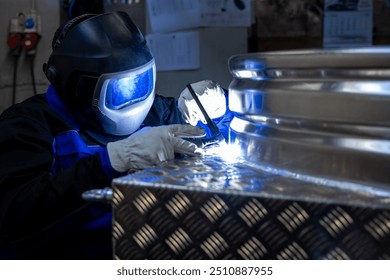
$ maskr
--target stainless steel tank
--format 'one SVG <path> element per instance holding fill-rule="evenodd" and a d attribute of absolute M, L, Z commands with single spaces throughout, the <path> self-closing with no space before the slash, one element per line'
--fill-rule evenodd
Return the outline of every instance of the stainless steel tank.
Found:
<path fill-rule="evenodd" d="M 370 48 L 331 50 L 307 50 L 268 52 L 233 56 L 229 61 L 229 68 L 234 78 L 229 87 L 229 108 L 237 114 L 231 125 L 231 139 L 242 148 L 246 160 L 258 168 L 285 176 L 336 187 L 349 188 L 366 191 L 374 187 L 376 191 L 389 191 L 390 183 L 390 47 L 374 47 Z"/>

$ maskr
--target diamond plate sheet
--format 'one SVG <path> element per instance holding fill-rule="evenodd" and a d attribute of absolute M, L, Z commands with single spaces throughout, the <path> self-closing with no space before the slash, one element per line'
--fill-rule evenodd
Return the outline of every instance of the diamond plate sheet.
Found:
<path fill-rule="evenodd" d="M 177 159 L 158 167 L 131 174 L 113 181 L 113 210 L 114 216 L 113 227 L 114 255 L 116 259 L 325 259 L 390 259 L 390 208 L 388 197 L 369 192 L 359 192 L 319 185 L 283 177 L 254 169 L 243 162 L 228 162 L 218 157 L 207 157 L 201 158 L 189 158 Z"/>

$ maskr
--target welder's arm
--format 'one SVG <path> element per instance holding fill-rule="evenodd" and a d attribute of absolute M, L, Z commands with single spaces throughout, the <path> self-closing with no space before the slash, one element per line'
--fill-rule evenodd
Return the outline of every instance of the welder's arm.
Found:
<path fill-rule="evenodd" d="M 112 167 L 119 172 L 124 172 L 130 170 L 136 170 L 151 167 L 161 162 L 173 159 L 176 153 L 187 154 L 194 155 L 201 152 L 196 145 L 188 141 L 182 139 L 181 137 L 200 137 L 205 135 L 204 129 L 190 125 L 176 124 L 163 126 L 155 127 L 145 127 L 127 138 L 123 140 L 107 143 L 107 149 Z"/>
<path fill-rule="evenodd" d="M 0 240 L 17 239 L 47 227 L 85 204 L 81 197 L 82 193 L 89 189 L 107 186 L 110 182 L 101 165 L 101 160 L 98 154 L 77 160 L 71 167 L 58 171 L 55 175 L 52 171 L 53 159 L 52 149 L 53 140 L 49 132 L 38 122 L 25 117 L 18 116 L 0 123 L 0 170 Z"/>

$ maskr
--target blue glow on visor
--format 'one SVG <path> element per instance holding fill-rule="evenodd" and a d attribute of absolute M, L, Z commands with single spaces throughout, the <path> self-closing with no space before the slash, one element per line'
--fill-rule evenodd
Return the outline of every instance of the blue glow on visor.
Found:
<path fill-rule="evenodd" d="M 153 68 L 151 68 L 146 71 L 142 73 L 137 73 L 136 75 L 132 75 L 116 78 L 111 78 L 107 85 L 106 100 L 106 106 L 111 109 L 119 109 L 131 104 L 145 100 L 151 93 L 153 89 L 154 85 Z"/>

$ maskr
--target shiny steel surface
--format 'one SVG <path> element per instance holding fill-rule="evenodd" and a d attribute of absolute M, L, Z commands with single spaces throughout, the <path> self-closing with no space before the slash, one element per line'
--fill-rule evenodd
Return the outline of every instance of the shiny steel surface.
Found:
<path fill-rule="evenodd" d="M 201 192 L 218 193 L 288 200 L 295 200 L 313 202 L 320 202 L 328 204 L 338 204 L 382 208 L 390 208 L 390 189 L 382 188 L 362 187 L 352 184 L 341 186 L 330 184 L 320 180 L 304 180 L 299 176 L 281 172 L 268 166 L 255 165 L 241 158 L 234 160 L 226 160 L 220 156 L 213 155 L 213 150 L 208 150 L 209 155 L 202 157 L 188 157 L 170 161 L 158 167 L 148 169 L 114 180 L 115 184 L 143 186 L 148 187 Z M 273 156 L 275 151 L 265 152 L 264 155 Z M 228 147 L 225 153 L 230 153 Z M 258 151 L 252 150 L 253 155 Z"/>
<path fill-rule="evenodd" d="M 229 65 L 233 78 L 229 88 L 229 108 L 237 114 L 231 125 L 231 137 L 242 149 L 245 160 L 258 167 L 270 169 L 277 173 L 330 185 L 361 186 L 378 188 L 383 190 L 390 189 L 390 91 L 390 47 L 373 47 L 373 48 L 328 50 L 311 50 L 259 53 L 239 55 L 230 58 Z"/>
<path fill-rule="evenodd" d="M 258 115 L 282 118 L 286 118 L 302 120 L 312 120 L 318 122 L 336 122 L 361 125 L 362 124 L 380 126 L 390 126 L 390 76 L 388 81 L 327 81 L 319 82 L 297 81 L 263 80 L 239 79 L 234 79 L 229 87 L 229 109 L 243 115 Z"/>
<path fill-rule="evenodd" d="M 229 59 L 229 68 L 234 78 L 248 78 L 262 80 L 276 78 L 284 80 L 293 79 L 316 80 L 333 79 L 342 80 L 346 78 L 358 79 L 363 78 L 388 79 L 390 76 L 390 47 L 372 47 L 368 48 L 344 49 L 331 49 L 329 50 L 321 49 L 286 51 L 280 51 L 256 53 L 241 54 L 233 56 Z"/>
<path fill-rule="evenodd" d="M 99 189 L 93 189 L 86 191 L 82 193 L 82 198 L 87 201 L 90 202 L 100 202 L 111 203 L 112 201 L 112 188 L 106 187 L 107 188 Z"/>
<path fill-rule="evenodd" d="M 231 132 L 234 136 L 234 143 L 240 146 L 247 163 L 259 168 L 307 181 L 311 181 L 326 185 L 332 185 L 345 188 L 354 188 L 358 191 L 366 188 L 390 191 L 390 149 L 389 140 L 367 135 L 370 132 L 374 135 L 375 131 L 367 131 L 364 137 L 365 130 L 358 135 L 347 134 L 335 127 L 327 127 L 323 129 L 314 130 L 309 124 L 284 124 L 282 120 L 268 119 L 262 122 L 246 120 L 235 118 L 231 124 Z"/>

